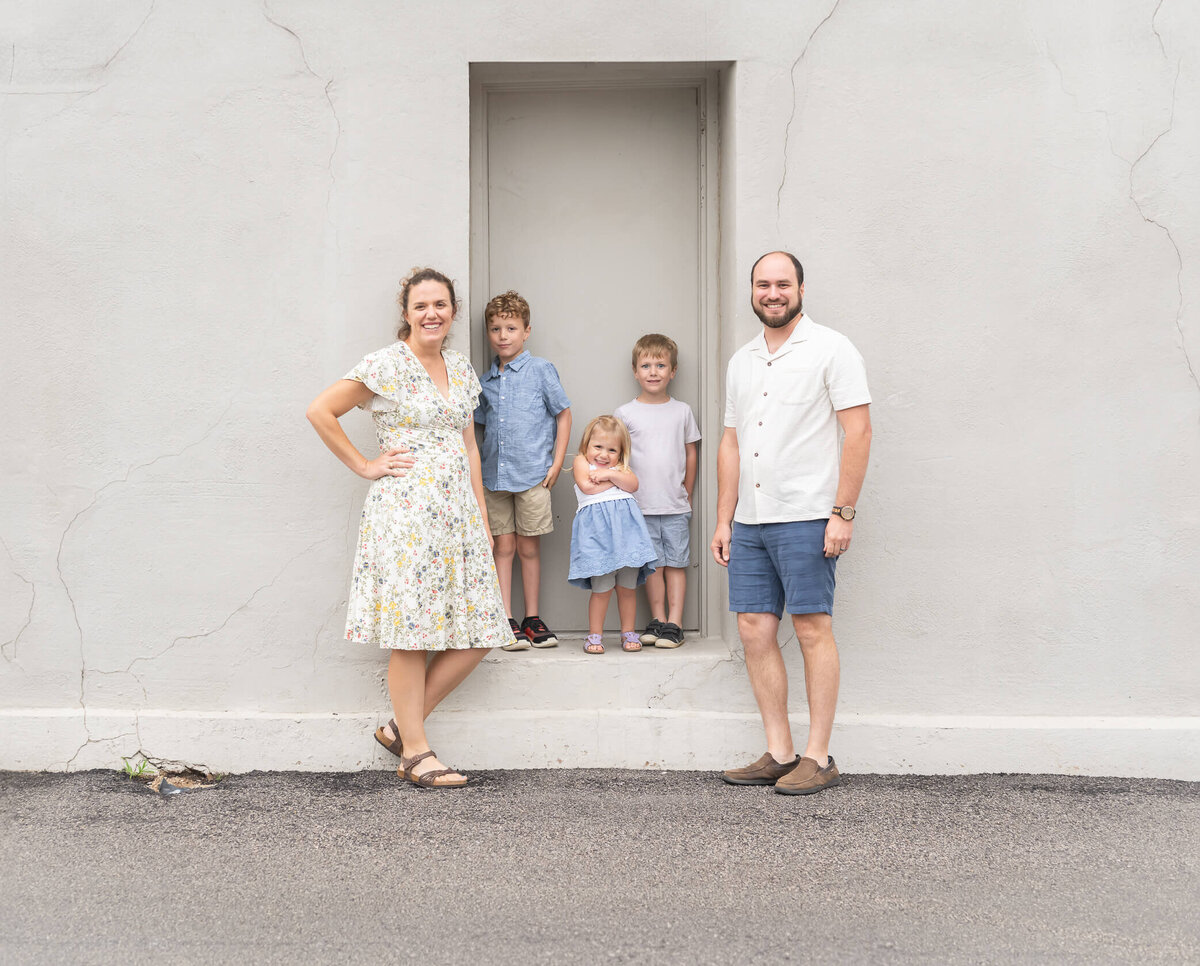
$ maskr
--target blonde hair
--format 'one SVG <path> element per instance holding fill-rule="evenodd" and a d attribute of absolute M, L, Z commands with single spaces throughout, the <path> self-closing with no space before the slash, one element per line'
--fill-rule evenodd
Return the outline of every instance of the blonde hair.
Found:
<path fill-rule="evenodd" d="M 653 358 L 666 358 L 669 362 L 671 369 L 676 369 L 678 365 L 678 348 L 675 341 L 664 335 L 657 333 L 649 333 L 638 339 L 632 351 L 632 366 L 636 370 L 643 356 L 649 356 Z"/>
<path fill-rule="evenodd" d="M 586 452 L 594 432 L 599 432 L 616 436 L 620 441 L 619 468 L 625 471 L 629 471 L 629 461 L 631 454 L 631 439 L 627 428 L 621 420 L 611 415 L 606 414 L 594 418 L 586 426 L 581 437 L 578 453 L 586 458 Z"/>

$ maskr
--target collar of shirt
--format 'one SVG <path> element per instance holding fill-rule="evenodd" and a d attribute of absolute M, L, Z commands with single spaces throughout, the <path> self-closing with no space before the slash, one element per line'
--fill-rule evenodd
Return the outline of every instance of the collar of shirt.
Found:
<path fill-rule="evenodd" d="M 528 350 L 523 350 L 520 354 L 508 363 L 505 368 L 520 371 L 531 357 Z M 494 357 L 492 365 L 487 374 L 488 379 L 498 378 L 500 374 L 499 362 L 498 357 Z"/>
<path fill-rule="evenodd" d="M 788 339 L 772 354 L 768 348 L 765 337 L 766 327 L 748 344 L 750 353 L 772 360 L 777 359 L 787 354 L 792 348 L 808 339 L 811 333 L 813 322 L 806 314 L 802 314 Z"/>

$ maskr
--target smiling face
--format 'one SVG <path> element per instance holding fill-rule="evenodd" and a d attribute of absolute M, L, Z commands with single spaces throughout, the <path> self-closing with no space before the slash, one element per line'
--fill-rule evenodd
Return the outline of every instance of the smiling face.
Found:
<path fill-rule="evenodd" d="M 661 356 L 654 356 L 648 353 L 640 356 L 634 368 L 635 377 L 645 396 L 653 397 L 665 396 L 670 382 L 674 377 L 677 371 L 671 365 L 668 358 Z"/>
<path fill-rule="evenodd" d="M 585 457 L 590 464 L 600 468 L 614 467 L 621 463 L 621 440 L 615 433 L 607 433 L 598 429 L 593 431 L 586 450 Z"/>
<path fill-rule="evenodd" d="M 530 327 L 521 319 L 512 315 L 496 315 L 487 321 L 487 335 L 492 349 L 501 364 L 505 365 L 514 359 L 523 351 L 525 343 L 530 334 Z"/>
<path fill-rule="evenodd" d="M 751 302 L 753 311 L 764 325 L 770 328 L 781 328 L 786 326 L 802 313 L 803 283 L 798 283 L 796 270 L 790 258 L 778 251 L 764 256 L 753 271 Z"/>
<path fill-rule="evenodd" d="M 411 329 L 405 340 L 411 347 L 439 347 L 448 333 L 455 314 L 455 305 L 446 285 L 433 279 L 414 284 L 408 292 L 408 300 L 404 317 Z"/>

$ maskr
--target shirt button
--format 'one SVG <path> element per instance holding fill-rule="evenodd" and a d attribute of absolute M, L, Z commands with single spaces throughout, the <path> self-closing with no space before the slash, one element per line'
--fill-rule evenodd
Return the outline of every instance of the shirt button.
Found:
<path fill-rule="evenodd" d="M 765 391 L 764 390 L 763 395 L 764 397 L 768 395 L 769 394 Z"/>
<path fill-rule="evenodd" d="M 758 457 L 760 453 L 756 452 L 752 455 L 754 455 L 754 457 Z"/>
<path fill-rule="evenodd" d="M 772 364 L 773 363 L 769 361 L 767 364 L 767 365 L 769 368 Z"/>
<path fill-rule="evenodd" d="M 760 426 L 764 425 L 763 424 L 760 420 L 757 425 Z"/>
<path fill-rule="evenodd" d="M 755 486 L 757 488 L 761 487 L 760 486 L 760 484 L 756 483 Z"/>

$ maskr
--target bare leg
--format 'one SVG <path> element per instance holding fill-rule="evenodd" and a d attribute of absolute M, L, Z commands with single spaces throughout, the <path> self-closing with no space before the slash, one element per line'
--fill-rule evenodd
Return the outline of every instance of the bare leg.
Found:
<path fill-rule="evenodd" d="M 617 585 L 616 590 L 620 627 L 622 632 L 633 632 L 636 615 L 637 597 L 635 588 L 627 588 Z"/>
<path fill-rule="evenodd" d="M 790 762 L 795 757 L 787 710 L 788 694 L 787 672 L 777 640 L 779 621 L 772 613 L 738 613 L 738 630 L 744 649 L 748 674 L 764 726 L 768 751 L 779 763 Z"/>
<path fill-rule="evenodd" d="M 804 756 L 816 760 L 823 768 L 827 763 L 828 749 L 833 725 L 840 681 L 840 663 L 832 628 L 831 615 L 816 613 L 791 616 L 804 661 L 805 682 L 809 709 L 810 729 Z"/>
<path fill-rule="evenodd" d="M 426 718 L 438 704 L 454 691 L 479 664 L 489 651 L 489 648 L 471 648 L 464 650 L 449 650 L 437 653 L 428 664 L 425 674 L 424 706 L 423 713 Z"/>
<path fill-rule="evenodd" d="M 391 652 L 388 669 L 388 687 L 393 706 L 393 711 L 403 745 L 406 759 L 430 749 L 424 728 L 424 695 L 426 683 L 426 665 L 427 653 L 423 651 L 408 651 L 396 649 Z M 431 770 L 445 767 L 435 756 L 418 763 L 413 772 L 419 775 Z M 445 777 L 447 781 L 460 776 L 456 773 Z"/>
<path fill-rule="evenodd" d="M 519 555 L 524 592 L 525 616 L 538 615 L 540 576 L 540 536 L 527 536 L 517 534 L 516 539 L 516 550 Z"/>
<path fill-rule="evenodd" d="M 589 634 L 602 634 L 604 622 L 607 612 L 612 590 L 602 592 L 592 592 L 589 600 L 588 611 Z"/>
<path fill-rule="evenodd" d="M 517 546 L 516 533 L 495 534 L 493 553 L 501 593 L 508 617 L 513 617 L 511 597 L 512 575 L 513 561 Z"/>
<path fill-rule="evenodd" d="M 645 584 L 646 597 L 652 618 L 664 623 L 667 619 L 666 594 L 662 569 L 657 569 L 647 577 Z"/>
<path fill-rule="evenodd" d="M 664 578 L 669 611 L 668 621 L 682 627 L 684 601 L 686 592 L 687 576 L 686 570 L 681 568 L 664 567 Z"/>
<path fill-rule="evenodd" d="M 489 648 L 473 648 L 465 650 L 450 650 L 436 653 L 425 667 L 423 703 L 421 708 L 423 720 L 473 671 L 488 652 Z M 388 682 L 394 708 L 400 706 L 392 682 L 403 688 L 402 672 L 394 672 L 389 662 Z M 397 736 L 390 722 L 383 727 L 384 734 L 391 740 Z"/>
<path fill-rule="evenodd" d="M 424 728 L 424 696 L 427 684 L 426 651 L 415 651 L 393 650 L 389 659 L 388 684 L 395 719 L 404 748 L 406 759 L 430 749 Z M 445 767 L 435 756 L 418 763 L 413 772 L 418 776 L 428 771 Z M 446 780 L 453 780 L 460 777 L 457 773 L 446 776 Z"/>

